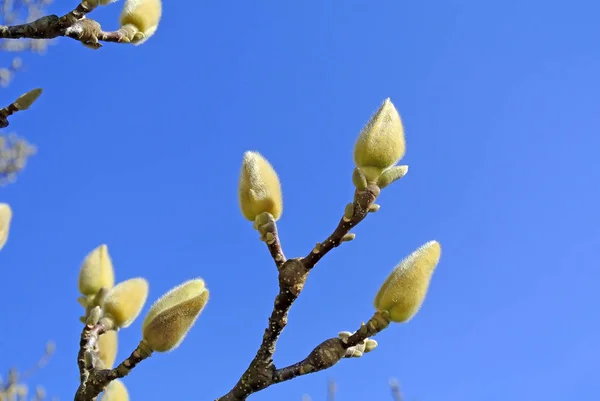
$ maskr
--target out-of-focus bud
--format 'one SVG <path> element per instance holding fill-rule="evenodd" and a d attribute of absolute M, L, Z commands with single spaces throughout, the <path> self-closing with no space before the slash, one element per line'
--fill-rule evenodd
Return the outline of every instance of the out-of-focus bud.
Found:
<path fill-rule="evenodd" d="M 126 328 L 135 320 L 140 313 L 148 296 L 149 286 L 148 282 L 143 278 L 138 277 L 127 280 L 120 283 L 110 290 L 106 296 L 104 303 L 104 317 L 110 319 L 116 328 Z"/>
<path fill-rule="evenodd" d="M 440 244 L 436 241 L 430 241 L 416 250 L 398 264 L 383 284 L 375 298 L 374 305 L 377 310 L 389 312 L 391 322 L 405 322 L 409 320 L 417 313 L 425 298 L 432 275 L 439 261 L 441 254 Z"/>
<path fill-rule="evenodd" d="M 112 369 L 117 356 L 118 344 L 118 335 L 117 331 L 113 330 L 109 330 L 100 336 L 98 340 L 99 351 L 98 355 L 104 366 L 102 367 L 105 369 Z"/>
<path fill-rule="evenodd" d="M 37 99 L 41 94 L 43 90 L 41 88 L 37 88 L 30 91 L 22 95 L 14 102 L 15 106 L 18 110 L 27 110 Z"/>
<path fill-rule="evenodd" d="M 165 352 L 173 350 L 179 346 L 195 322 L 207 303 L 209 296 L 209 292 L 203 280 L 199 278 L 184 283 L 172 289 L 156 301 L 150 309 L 143 323 L 142 329 L 143 335 L 143 342 L 152 350 L 156 352 Z"/>
<path fill-rule="evenodd" d="M 101 5 L 107 5 L 115 2 L 119 0 L 98 0 L 98 3 Z"/>
<path fill-rule="evenodd" d="M 364 174 L 368 182 L 372 182 L 376 181 L 383 171 L 396 164 L 405 155 L 405 144 L 404 129 L 400 116 L 389 98 L 387 98 L 362 130 L 355 145 L 354 152 L 354 160 L 356 165 Z"/>
<path fill-rule="evenodd" d="M 107 246 L 103 244 L 91 251 L 85 258 L 81 266 L 79 276 L 78 285 L 80 293 L 84 295 L 91 296 L 95 295 L 101 288 L 110 289 L 114 286 L 114 273 L 112 261 L 108 252 Z"/>
<path fill-rule="evenodd" d="M 9 204 L 5 203 L 0 203 L 0 250 L 3 248 L 7 241 L 9 236 L 11 222 L 12 220 L 12 210 Z"/>
<path fill-rule="evenodd" d="M 249 151 L 244 154 L 238 189 L 240 206 L 243 216 L 253 222 L 260 213 L 270 213 L 276 222 L 281 216 L 283 208 L 282 192 L 280 182 L 277 174 L 269 162 L 258 152 Z"/>
<path fill-rule="evenodd" d="M 100 401 L 129 401 L 129 397 L 128 392 L 126 387 L 122 381 L 117 379 L 110 382 L 104 391 Z"/>
<path fill-rule="evenodd" d="M 140 45 L 150 38 L 156 31 L 162 15 L 162 4 L 161 0 L 126 0 L 120 16 L 120 25 L 131 33 L 131 42 L 136 45 Z"/>

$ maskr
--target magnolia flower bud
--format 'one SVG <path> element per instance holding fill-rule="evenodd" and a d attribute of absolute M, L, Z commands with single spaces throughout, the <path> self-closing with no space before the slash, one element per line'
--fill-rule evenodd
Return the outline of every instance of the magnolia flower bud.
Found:
<path fill-rule="evenodd" d="M 362 130 L 355 145 L 354 152 L 354 160 L 356 165 L 364 174 L 367 180 L 371 182 L 376 181 L 383 171 L 397 163 L 405 155 L 405 146 L 404 129 L 400 116 L 389 98 L 387 98 Z"/>
<path fill-rule="evenodd" d="M 104 306 L 104 317 L 110 319 L 117 328 L 126 328 L 135 320 L 140 313 L 148 296 L 149 286 L 148 282 L 143 278 L 138 277 L 121 282 L 111 289 L 106 296 Z"/>
<path fill-rule="evenodd" d="M 277 174 L 271 165 L 262 155 L 257 152 L 248 151 L 244 154 L 238 189 L 239 195 L 239 200 L 242 213 L 248 220 L 253 221 L 262 213 L 270 213 L 277 222 L 282 213 L 283 205 L 281 186 Z"/>
<path fill-rule="evenodd" d="M 19 110 L 27 110 L 37 99 L 41 94 L 43 90 L 41 88 L 37 88 L 30 91 L 20 96 L 14 103 L 15 107 Z"/>
<path fill-rule="evenodd" d="M 408 165 L 403 165 L 401 166 L 394 166 L 382 172 L 382 174 L 378 177 L 377 182 L 378 188 L 382 189 L 406 175 L 408 171 Z"/>
<path fill-rule="evenodd" d="M 110 382 L 104 391 L 100 401 L 129 401 L 129 397 L 128 392 L 126 387 L 122 381 L 117 379 Z"/>
<path fill-rule="evenodd" d="M 81 294 L 90 296 L 95 294 L 102 288 L 109 289 L 113 287 L 114 283 L 114 273 L 112 261 L 109 255 L 107 246 L 103 244 L 91 251 L 85 258 L 80 269 L 78 286 Z"/>
<path fill-rule="evenodd" d="M 117 355 L 118 345 L 118 333 L 113 330 L 109 330 L 100 336 L 98 340 L 99 354 L 98 352 L 99 358 L 103 364 L 103 369 L 112 369 Z"/>
<path fill-rule="evenodd" d="M 195 322 L 205 306 L 209 297 L 209 292 L 203 280 L 199 278 L 188 281 L 172 289 L 155 302 L 149 311 L 142 325 L 143 341 L 149 348 L 156 352 L 168 352 L 179 346 Z"/>
<path fill-rule="evenodd" d="M 378 345 L 377 341 L 372 339 L 365 339 L 365 348 L 364 352 L 366 353 L 370 352 L 375 349 Z"/>
<path fill-rule="evenodd" d="M 161 0 L 126 0 L 120 16 L 120 23 L 121 27 L 131 31 L 133 34 L 131 40 L 132 43 L 138 45 L 142 44 L 156 32 L 162 13 L 162 5 Z"/>
<path fill-rule="evenodd" d="M 0 203 L 0 251 L 4 246 L 8 239 L 12 217 L 12 210 L 9 204 L 5 203 Z"/>
<path fill-rule="evenodd" d="M 425 298 L 433 272 L 438 264 L 441 254 L 440 244 L 436 241 L 430 241 L 413 252 L 395 268 L 383 284 L 375 298 L 374 305 L 377 310 L 385 310 L 389 312 L 391 322 L 405 322 L 409 320 L 417 313 Z"/>
<path fill-rule="evenodd" d="M 113 3 L 117 1 L 118 0 L 98 0 L 98 3 L 101 5 L 105 5 Z"/>

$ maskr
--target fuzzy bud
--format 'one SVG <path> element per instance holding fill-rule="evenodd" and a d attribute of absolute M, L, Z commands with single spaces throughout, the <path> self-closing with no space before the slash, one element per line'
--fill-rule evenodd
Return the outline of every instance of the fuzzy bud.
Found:
<path fill-rule="evenodd" d="M 362 130 L 355 145 L 354 152 L 354 159 L 356 166 L 362 170 L 368 182 L 376 181 L 383 171 L 396 164 L 405 155 L 405 146 L 404 129 L 400 116 L 389 98 L 387 98 Z"/>
<path fill-rule="evenodd" d="M 394 166 L 386 170 L 381 174 L 377 180 L 377 184 L 380 189 L 382 189 L 406 175 L 408 171 L 408 165 L 403 165 L 401 166 Z"/>
<path fill-rule="evenodd" d="M 161 0 L 126 0 L 120 16 L 120 26 L 131 32 L 131 42 L 136 45 L 140 45 L 150 38 L 156 31 L 162 15 L 162 5 Z"/>
<path fill-rule="evenodd" d="M 9 204 L 5 203 L 0 203 L 0 251 L 4 246 L 8 239 L 12 217 L 12 210 Z"/>
<path fill-rule="evenodd" d="M 276 222 L 281 216 L 283 208 L 282 192 L 280 182 L 276 172 L 271 165 L 262 155 L 257 152 L 248 151 L 244 154 L 238 189 L 240 207 L 244 217 L 251 221 L 255 221 L 256 217 L 262 213 L 270 213 Z"/>
<path fill-rule="evenodd" d="M 110 382 L 104 391 L 100 401 L 129 401 L 129 395 L 126 387 L 122 381 L 117 379 Z"/>
<path fill-rule="evenodd" d="M 101 5 L 107 5 L 115 2 L 119 0 L 98 0 L 98 3 Z"/>
<path fill-rule="evenodd" d="M 116 359 L 118 347 L 118 333 L 113 330 L 109 330 L 104 333 L 99 337 L 98 341 L 99 351 L 98 355 L 103 364 L 103 369 L 112 369 L 113 366 Z"/>
<path fill-rule="evenodd" d="M 102 316 L 102 309 L 98 306 L 96 306 L 92 308 L 87 316 L 86 320 L 86 324 L 90 326 L 95 326 L 98 322 Z"/>
<path fill-rule="evenodd" d="M 365 346 L 364 352 L 366 353 L 370 352 L 375 349 L 378 345 L 377 341 L 372 339 L 366 339 L 364 340 Z"/>
<path fill-rule="evenodd" d="M 366 177 L 360 168 L 356 167 L 353 171 L 352 180 L 357 190 L 361 191 L 366 189 L 368 185 Z"/>
<path fill-rule="evenodd" d="M 345 358 L 357 358 L 362 356 L 365 351 L 365 346 L 364 342 L 362 342 L 354 346 L 347 348 L 345 355 Z"/>
<path fill-rule="evenodd" d="M 106 296 L 104 306 L 105 318 L 109 318 L 113 323 L 116 328 L 126 328 L 135 320 L 140 313 L 147 299 L 149 288 L 148 282 L 143 278 L 138 277 L 121 282 L 111 289 Z"/>
<path fill-rule="evenodd" d="M 41 94 L 43 90 L 41 88 L 37 88 L 30 91 L 20 96 L 14 103 L 15 107 L 19 110 L 27 110 L 37 99 Z"/>
<path fill-rule="evenodd" d="M 156 301 L 150 309 L 142 325 L 143 341 L 150 349 L 156 352 L 165 352 L 173 350 L 179 346 L 199 316 L 209 299 L 209 292 L 203 280 L 199 278 L 184 283 L 172 289 Z"/>
<path fill-rule="evenodd" d="M 95 295 L 101 288 L 110 289 L 114 286 L 114 273 L 112 261 L 108 252 L 107 246 L 103 244 L 91 251 L 85 258 L 81 266 L 79 276 L 79 280 L 78 284 L 80 293 L 84 295 Z"/>
<path fill-rule="evenodd" d="M 355 239 L 356 235 L 357 234 L 352 233 L 348 233 L 343 236 L 341 241 L 344 242 L 349 242 Z"/>
<path fill-rule="evenodd" d="M 338 338 L 342 339 L 343 340 L 349 338 L 353 333 L 349 331 L 342 331 L 338 333 Z"/>
<path fill-rule="evenodd" d="M 371 204 L 370 206 L 369 204 L 368 211 L 369 213 L 373 213 L 377 212 L 380 208 L 380 205 L 378 204 Z"/>
<path fill-rule="evenodd" d="M 440 244 L 436 241 L 430 241 L 416 250 L 398 264 L 381 287 L 374 301 L 374 305 L 377 310 L 389 312 L 389 320 L 395 322 L 405 322 L 409 320 L 417 313 L 425 298 L 432 275 L 439 261 L 441 254 Z"/>

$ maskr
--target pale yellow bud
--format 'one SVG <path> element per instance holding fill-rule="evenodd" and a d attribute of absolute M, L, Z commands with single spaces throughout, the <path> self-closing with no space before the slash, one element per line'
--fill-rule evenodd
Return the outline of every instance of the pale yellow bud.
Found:
<path fill-rule="evenodd" d="M 354 152 L 354 160 L 357 167 L 361 169 L 367 180 L 371 182 L 376 180 L 383 171 L 397 163 L 405 155 L 405 144 L 404 129 L 400 116 L 389 98 L 387 98 L 362 130 L 355 145 Z"/>
<path fill-rule="evenodd" d="M 417 313 L 425 298 L 432 275 L 439 261 L 441 254 L 440 244 L 436 241 L 430 241 L 416 250 L 403 260 L 399 264 L 388 277 L 380 289 L 374 300 L 374 305 L 377 310 L 384 310 L 390 312 L 390 320 L 394 322 L 405 322 L 409 320 Z"/>
<path fill-rule="evenodd" d="M 0 251 L 7 242 L 10 230 L 10 226 L 12 218 L 12 210 L 9 204 L 5 203 L 0 203 Z"/>
<path fill-rule="evenodd" d="M 143 340 L 149 348 L 156 352 L 166 352 L 174 349 L 179 346 L 208 302 L 209 292 L 203 280 L 199 278 L 184 283 L 172 289 L 155 302 L 149 311 L 142 325 Z"/>
<path fill-rule="evenodd" d="M 112 261 L 108 252 L 107 246 L 103 244 L 91 251 L 85 258 L 80 269 L 78 286 L 81 294 L 91 296 L 95 295 L 101 288 L 110 289 L 114 286 L 114 273 Z"/>
<path fill-rule="evenodd" d="M 377 182 L 378 188 L 382 189 L 406 175 L 408 171 L 408 166 L 404 165 L 400 166 L 394 166 L 386 170 L 378 177 Z"/>
<path fill-rule="evenodd" d="M 121 282 L 111 289 L 106 296 L 104 307 L 105 317 L 111 319 L 115 326 L 119 328 L 126 328 L 135 320 L 140 313 L 147 299 L 149 288 L 148 282 L 143 278 L 138 277 Z"/>
<path fill-rule="evenodd" d="M 156 32 L 162 13 L 162 5 L 161 0 L 126 0 L 120 16 L 120 26 L 131 30 L 136 33 L 132 40 L 132 43 L 138 45 L 143 43 Z"/>
<path fill-rule="evenodd" d="M 18 110 L 27 110 L 37 99 L 41 94 L 43 90 L 41 88 L 37 88 L 30 91 L 22 95 L 14 102 L 15 106 Z"/>
<path fill-rule="evenodd" d="M 98 341 L 99 351 L 99 357 L 103 364 L 103 369 L 112 369 L 113 366 L 116 359 L 118 347 L 118 333 L 113 330 L 109 330 L 100 336 Z"/>
<path fill-rule="evenodd" d="M 117 379 L 110 382 L 104 391 L 100 401 L 129 401 L 129 395 L 126 387 L 122 381 Z"/>
<path fill-rule="evenodd" d="M 270 213 L 276 221 L 280 218 L 283 208 L 282 192 L 280 182 L 276 172 L 271 165 L 262 155 L 257 152 L 248 151 L 244 154 L 239 183 L 239 200 L 242 213 L 247 220 L 254 221 L 257 216 L 262 213 Z"/>
<path fill-rule="evenodd" d="M 377 341 L 372 339 L 366 339 L 365 342 L 365 348 L 364 352 L 366 353 L 370 352 L 375 349 L 378 345 Z"/>

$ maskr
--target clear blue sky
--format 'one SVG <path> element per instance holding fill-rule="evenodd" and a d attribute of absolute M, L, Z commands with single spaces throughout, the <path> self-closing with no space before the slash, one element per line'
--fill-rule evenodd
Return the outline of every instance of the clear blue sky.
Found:
<path fill-rule="evenodd" d="M 363 358 L 343 361 L 330 370 L 275 386 L 250 398 L 255 401 L 299 400 L 305 392 L 323 401 L 328 377 L 338 380 L 340 401 L 389 400 L 388 378 L 397 376 L 409 401 L 586 400 L 597 398 L 600 325 L 598 317 L 599 201 L 600 64 L 598 2 L 520 1 L 308 1 L 166 2 L 160 31 L 142 47 L 107 45 L 96 53 L 67 38 L 58 41 L 45 56 L 26 56 L 26 69 L 3 94 L 4 103 L 32 87 L 43 86 L 46 91 L 32 109 L 11 118 L 11 127 L 39 146 L 39 152 L 15 184 L 0 190 L 1 199 L 14 207 L 12 234 L 0 257 L 2 271 L 0 361 L 3 367 L 16 360 L 22 369 L 35 362 L 48 338 L 58 343 L 55 359 L 31 381 L 45 385 L 48 393 L 69 401 L 77 386 L 76 354 L 81 327 L 76 285 L 79 265 L 88 250 L 107 242 L 120 280 L 142 275 L 150 281 L 149 303 L 185 279 L 202 276 L 213 294 L 210 303 L 183 345 L 171 354 L 153 356 L 125 379 L 133 400 L 212 400 L 232 387 L 258 347 L 277 288 L 275 268 L 252 226 L 239 214 L 236 189 L 243 151 L 257 150 L 266 155 L 281 176 L 285 203 L 280 229 L 287 256 L 302 256 L 333 229 L 351 195 L 352 148 L 362 126 L 385 98 L 390 97 L 404 118 L 410 174 L 380 196 L 381 210 L 358 226 L 356 240 L 335 250 L 318 265 L 292 312 L 275 358 L 280 366 L 302 359 L 316 344 L 342 330 L 353 330 L 372 315 L 372 297 L 396 262 L 429 239 L 441 241 L 443 254 L 422 310 L 410 324 L 393 326 L 376 338 L 381 347 Z M 121 335 L 119 359 L 126 357 L 140 339 L 141 318 Z M 116 27 L 119 2 L 92 14 L 108 28 Z M 72 1 L 59 1 L 51 10 L 62 13 Z"/>

